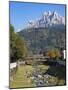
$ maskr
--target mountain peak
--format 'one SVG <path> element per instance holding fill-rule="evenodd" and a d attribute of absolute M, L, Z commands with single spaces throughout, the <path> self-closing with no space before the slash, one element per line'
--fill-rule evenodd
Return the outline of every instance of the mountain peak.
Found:
<path fill-rule="evenodd" d="M 55 11 L 53 11 L 53 15 L 57 15 L 59 14 Z"/>
<path fill-rule="evenodd" d="M 65 18 L 55 11 L 51 12 L 52 11 L 45 11 L 40 19 L 36 21 L 32 22 L 33 23 L 28 26 L 33 27 L 50 27 L 58 25 L 65 25 Z"/>
<path fill-rule="evenodd" d="M 51 11 L 46 12 L 46 10 L 43 14 L 44 16 L 49 15 L 51 15 Z"/>

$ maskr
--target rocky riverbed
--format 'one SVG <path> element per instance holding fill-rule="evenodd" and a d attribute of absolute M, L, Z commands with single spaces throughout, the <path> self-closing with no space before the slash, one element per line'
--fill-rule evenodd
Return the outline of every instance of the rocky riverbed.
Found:
<path fill-rule="evenodd" d="M 58 72 L 64 73 L 60 71 L 64 71 L 63 70 L 59 71 L 60 69 L 61 68 L 53 66 L 53 69 L 49 72 L 52 72 L 54 69 L 55 67 L 55 73 L 53 72 L 55 74 L 50 74 L 44 69 L 42 69 L 38 66 L 40 65 L 35 65 L 33 66 L 34 70 L 32 73 L 31 82 L 32 80 L 33 85 L 38 87 L 39 86 L 51 86 L 62 85 L 66 84 L 65 83 L 64 77 L 63 79 L 62 76 L 58 75 L 60 76 L 60 78 L 57 76 Z M 58 68 L 58 71 L 57 73 L 56 68 Z M 61 73 L 59 73 L 59 74 L 60 74 Z"/>

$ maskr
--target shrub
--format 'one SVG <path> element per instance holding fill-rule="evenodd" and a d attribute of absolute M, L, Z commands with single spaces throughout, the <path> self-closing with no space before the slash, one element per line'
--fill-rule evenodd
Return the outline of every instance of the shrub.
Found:
<path fill-rule="evenodd" d="M 47 57 L 48 56 L 51 58 L 59 58 L 60 56 L 60 52 L 56 50 L 52 51 L 48 51 L 47 53 Z"/>

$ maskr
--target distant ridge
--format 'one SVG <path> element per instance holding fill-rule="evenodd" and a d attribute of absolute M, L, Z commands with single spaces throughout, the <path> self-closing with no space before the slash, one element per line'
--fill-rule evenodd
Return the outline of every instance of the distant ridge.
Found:
<path fill-rule="evenodd" d="M 43 13 L 41 18 L 36 21 L 29 21 L 28 24 L 29 29 L 31 27 L 37 27 L 35 28 L 42 27 L 53 27 L 57 25 L 57 26 L 61 25 L 59 26 L 65 25 L 65 18 L 55 11 L 52 12 L 48 11 L 49 12 L 45 12 Z"/>

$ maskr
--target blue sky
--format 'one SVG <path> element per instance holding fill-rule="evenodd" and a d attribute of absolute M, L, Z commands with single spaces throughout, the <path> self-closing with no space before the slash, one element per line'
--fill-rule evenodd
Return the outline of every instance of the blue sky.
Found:
<path fill-rule="evenodd" d="M 51 11 L 51 12 L 55 11 L 59 13 L 60 15 L 65 16 L 65 5 L 62 5 L 58 4 L 60 5 L 54 4 L 48 4 L 34 3 L 29 3 L 21 2 L 23 3 L 19 2 L 10 2 L 10 22 L 14 27 L 16 32 L 17 32 L 26 27 L 28 23 L 29 20 L 33 20 L 34 21 L 38 19 L 42 16 L 43 12 L 47 11 Z"/>

